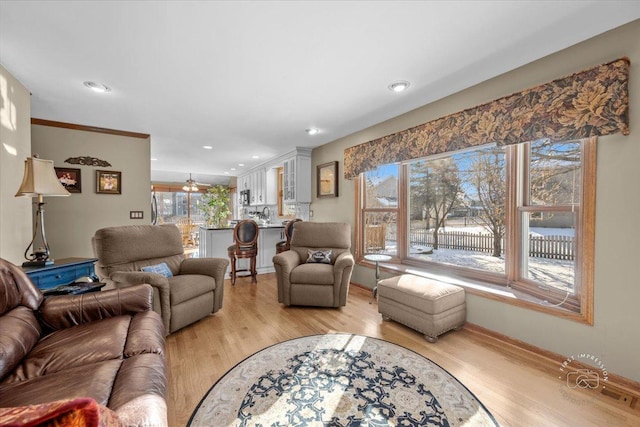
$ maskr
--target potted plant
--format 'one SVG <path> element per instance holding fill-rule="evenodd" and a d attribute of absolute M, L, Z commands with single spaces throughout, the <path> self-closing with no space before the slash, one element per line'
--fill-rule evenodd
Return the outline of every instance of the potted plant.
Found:
<path fill-rule="evenodd" d="M 203 212 L 208 226 L 219 228 L 226 225 L 226 222 L 230 213 L 229 205 L 230 197 L 230 190 L 228 186 L 216 185 L 208 189 L 202 197 L 199 207 Z"/>

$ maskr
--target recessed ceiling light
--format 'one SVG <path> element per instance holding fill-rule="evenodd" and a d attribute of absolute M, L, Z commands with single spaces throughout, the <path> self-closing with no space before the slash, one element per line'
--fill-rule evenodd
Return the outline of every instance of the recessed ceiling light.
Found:
<path fill-rule="evenodd" d="M 149 160 L 153 161 L 157 161 L 157 158 L 152 158 Z"/>
<path fill-rule="evenodd" d="M 315 135 L 319 133 L 319 130 L 316 128 L 310 128 L 305 131 L 310 135 Z"/>
<path fill-rule="evenodd" d="M 236 169 L 237 168 L 233 167 L 229 169 L 232 171 L 235 171 Z"/>
<path fill-rule="evenodd" d="M 205 145 L 201 147 L 204 149 L 211 150 L 213 147 L 209 145 Z"/>
<path fill-rule="evenodd" d="M 258 159 L 261 158 L 257 155 L 254 155 L 253 154 L 252 159 Z"/>
<path fill-rule="evenodd" d="M 390 91 L 397 92 L 401 92 L 407 89 L 410 85 L 411 84 L 407 81 L 398 81 L 391 83 L 388 87 Z"/>
<path fill-rule="evenodd" d="M 103 93 L 110 92 L 111 90 L 110 88 L 103 84 L 98 82 L 88 81 L 84 81 L 84 85 L 89 88 L 96 92 Z"/>
<path fill-rule="evenodd" d="M 242 163 L 239 163 L 238 166 L 243 167 L 246 165 Z"/>
<path fill-rule="evenodd" d="M 225 171 L 224 174 L 227 175 L 230 173 L 227 171 Z"/>

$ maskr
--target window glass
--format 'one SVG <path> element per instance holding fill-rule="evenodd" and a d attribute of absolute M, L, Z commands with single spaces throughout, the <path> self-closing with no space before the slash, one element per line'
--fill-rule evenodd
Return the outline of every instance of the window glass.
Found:
<path fill-rule="evenodd" d="M 505 153 L 503 148 L 491 146 L 453 154 L 447 156 L 411 162 L 408 166 L 408 206 L 409 220 L 408 257 L 481 270 L 505 275 L 505 210 L 506 180 Z"/>
<path fill-rule="evenodd" d="M 365 208 L 398 208 L 398 165 L 391 164 L 381 166 L 364 174 L 364 190 Z"/>
<path fill-rule="evenodd" d="M 581 183 L 581 141 L 557 142 L 552 142 L 548 139 L 542 139 L 530 143 L 530 195 L 528 204 L 535 205 L 546 205 L 575 204 L 580 203 Z"/>
<path fill-rule="evenodd" d="M 575 241 L 575 214 L 571 212 L 538 212 L 524 212 L 522 220 L 523 224 L 523 257 L 522 274 L 524 278 L 574 294 L 576 246 Z"/>
<path fill-rule="evenodd" d="M 548 308 L 574 312 L 577 320 L 591 322 L 593 300 L 583 298 L 593 294 L 593 260 L 584 257 L 593 250 L 593 210 L 584 211 L 584 206 L 594 207 L 595 138 L 586 140 L 555 142 L 546 139 L 500 147 L 493 145 L 411 161 L 402 165 L 386 165 L 360 175 L 358 222 L 358 253 L 384 253 L 394 256 L 399 263 L 417 265 L 440 274 L 465 277 L 493 285 L 508 286 L 511 292 L 524 292 L 527 297 L 518 296 L 518 300 L 547 313 Z"/>
<path fill-rule="evenodd" d="M 199 208 L 201 201 L 202 193 L 194 192 L 190 193 L 182 192 L 165 192 L 155 191 L 158 209 L 158 218 L 160 223 L 176 223 L 178 219 L 190 217 L 195 222 L 204 222 L 204 217 L 202 212 Z"/>
<path fill-rule="evenodd" d="M 397 235 L 397 212 L 365 212 L 364 243 L 364 253 L 381 253 L 394 256 L 397 255 L 398 236 Z"/>

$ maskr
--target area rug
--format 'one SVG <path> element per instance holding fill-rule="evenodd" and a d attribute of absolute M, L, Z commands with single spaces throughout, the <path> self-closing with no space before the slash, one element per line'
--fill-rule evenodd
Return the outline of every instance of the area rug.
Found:
<path fill-rule="evenodd" d="M 350 334 L 327 334 L 300 338 L 273 345 L 245 359 L 225 374 L 207 393 L 196 408 L 189 421 L 189 426 L 443 426 L 498 426 L 496 420 L 476 397 L 454 377 L 435 363 L 406 348 L 380 339 Z"/>

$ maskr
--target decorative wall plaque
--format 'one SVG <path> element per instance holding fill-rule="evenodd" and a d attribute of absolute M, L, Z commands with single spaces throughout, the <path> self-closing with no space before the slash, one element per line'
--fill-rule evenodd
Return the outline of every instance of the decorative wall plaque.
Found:
<path fill-rule="evenodd" d="M 65 163 L 92 166 L 109 167 L 113 166 L 109 162 L 94 157 L 88 156 L 83 156 L 79 157 L 71 157 L 65 160 Z"/>

